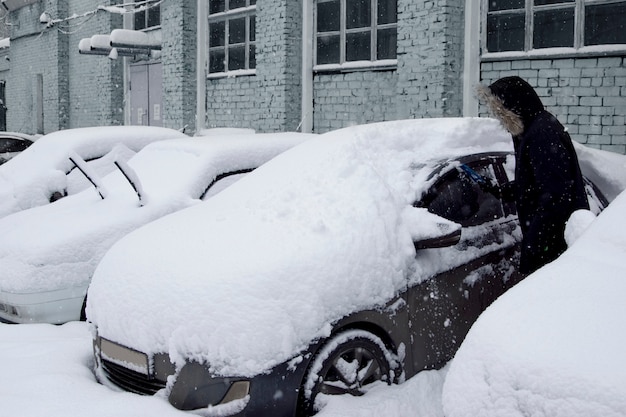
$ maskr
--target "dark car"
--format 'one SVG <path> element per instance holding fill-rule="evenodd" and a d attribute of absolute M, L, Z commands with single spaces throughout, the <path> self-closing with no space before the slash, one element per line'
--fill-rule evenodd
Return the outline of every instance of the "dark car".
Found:
<path fill-rule="evenodd" d="M 0 165 L 11 159 L 31 145 L 36 140 L 35 136 L 20 133 L 10 132 L 0 132 Z"/>
<path fill-rule="evenodd" d="M 442 119 L 425 121 L 392 122 L 334 132 L 325 141 L 292 149 L 233 187 L 206 206 L 182 212 L 139 231 L 116 244 L 100 264 L 90 288 L 88 315 L 98 330 L 94 342 L 99 379 L 132 392 L 151 395 L 163 389 L 172 405 L 183 410 L 207 409 L 227 415 L 254 416 L 310 416 L 323 406 L 325 395 L 346 394 L 361 395 L 376 382 L 400 383 L 421 371 L 441 367 L 452 358 L 475 320 L 496 298 L 523 279 L 516 271 L 521 235 L 514 206 L 483 189 L 482 181 L 508 182 L 514 166 L 509 137 L 488 119 Z M 172 252 L 173 244 L 150 245 L 150 257 L 142 256 L 146 249 L 131 251 L 174 227 L 186 239 L 185 250 Z M 251 207 L 231 214 L 222 211 L 220 201 Z M 147 260 L 169 252 L 170 259 L 145 267 Z M 597 189 L 589 189 L 599 207 L 607 204 Z M 218 215 L 222 220 L 205 225 L 198 220 Z M 171 295 L 182 291 L 190 296 L 178 302 Z M 215 240 L 193 238 L 207 235 L 211 229 Z M 280 201 L 271 209 L 265 209 L 269 200 Z M 227 267 L 229 259 L 241 261 Z M 134 302 L 141 292 L 146 298 Z M 253 206 L 266 193 L 271 195 Z"/>

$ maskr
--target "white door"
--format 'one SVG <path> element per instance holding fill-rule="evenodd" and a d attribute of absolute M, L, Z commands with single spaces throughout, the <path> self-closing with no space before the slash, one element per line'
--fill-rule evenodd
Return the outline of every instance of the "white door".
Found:
<path fill-rule="evenodd" d="M 162 126 L 163 105 L 162 104 L 162 63 L 143 63 L 130 66 L 130 83 L 131 115 L 130 119 L 131 125 L 139 125 Z"/>

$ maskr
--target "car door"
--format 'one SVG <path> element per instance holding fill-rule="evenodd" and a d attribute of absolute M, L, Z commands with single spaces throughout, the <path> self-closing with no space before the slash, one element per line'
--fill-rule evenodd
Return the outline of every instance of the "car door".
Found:
<path fill-rule="evenodd" d="M 502 201 L 500 197 L 482 189 L 478 179 L 487 178 L 496 183 L 507 181 L 504 166 L 506 154 L 493 155 L 478 155 L 447 163 L 436 172 L 439 178 L 416 206 L 425 207 L 431 212 L 460 224 L 462 228 L 460 241 L 452 247 L 425 249 L 417 252 L 417 264 L 430 265 L 432 272 L 431 277 L 410 287 L 407 293 L 411 328 L 415 330 L 413 348 L 414 365 L 417 370 L 440 366 L 452 358 L 471 326 L 483 310 L 500 295 L 521 279 L 516 272 L 520 235 L 516 216 L 510 204 Z"/>

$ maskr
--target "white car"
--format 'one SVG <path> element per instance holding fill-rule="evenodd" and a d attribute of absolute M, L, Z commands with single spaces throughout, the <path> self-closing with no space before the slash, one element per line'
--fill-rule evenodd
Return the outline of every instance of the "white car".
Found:
<path fill-rule="evenodd" d="M 106 250 L 121 237 L 142 225 L 165 215 L 200 202 L 215 194 L 244 175 L 285 150 L 314 136 L 296 133 L 255 134 L 205 138 L 201 137 L 161 141 L 148 145 L 126 163 L 122 160 L 111 162 L 116 170 L 101 180 L 78 159 L 77 164 L 93 181 L 94 187 L 47 205 L 15 213 L 0 220 L 0 320 L 14 323 L 28 323 L 35 322 L 62 323 L 80 318 L 88 286 L 93 272 Z"/>
<path fill-rule="evenodd" d="M 19 154 L 0 166 L 0 218 L 18 211 L 46 204 L 68 195 L 74 194 L 90 186 L 89 182 L 68 157 L 73 152 L 88 163 L 90 168 L 102 176 L 114 169 L 113 159 L 127 160 L 144 146 L 152 142 L 166 139 L 183 138 L 188 136 L 176 130 L 158 127 L 132 126 L 107 126 L 63 130 L 45 135 L 36 140 L 33 144 Z"/>

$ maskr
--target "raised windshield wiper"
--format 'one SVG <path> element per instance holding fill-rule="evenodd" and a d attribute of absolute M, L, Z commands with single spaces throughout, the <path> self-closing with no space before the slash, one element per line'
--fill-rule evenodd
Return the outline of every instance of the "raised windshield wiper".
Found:
<path fill-rule="evenodd" d="M 107 193 L 106 189 L 103 184 L 99 176 L 87 164 L 75 151 L 71 151 L 69 157 L 70 160 L 79 170 L 94 187 L 99 194 L 102 199 L 106 198 Z"/>
<path fill-rule="evenodd" d="M 142 185 L 140 180 L 136 173 L 125 161 L 115 159 L 114 163 L 121 172 L 132 187 L 138 197 L 140 206 L 144 205 L 144 196 Z"/>

